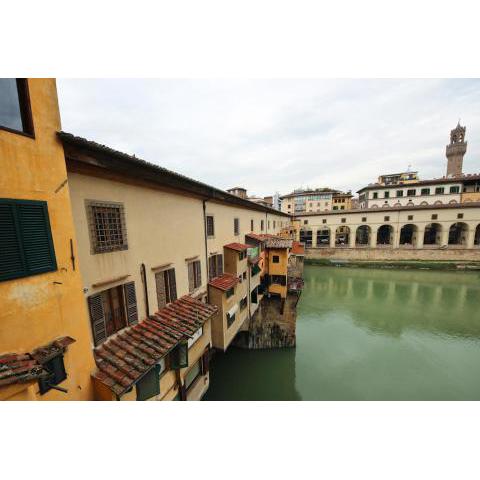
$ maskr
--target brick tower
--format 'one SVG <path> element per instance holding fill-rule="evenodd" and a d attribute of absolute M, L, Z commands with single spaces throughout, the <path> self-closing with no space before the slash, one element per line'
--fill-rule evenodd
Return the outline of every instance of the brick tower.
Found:
<path fill-rule="evenodd" d="M 465 137 L 466 127 L 462 127 L 459 122 L 454 130 L 452 130 L 450 136 L 450 144 L 446 146 L 447 166 L 447 177 L 457 176 L 462 174 L 463 160 L 467 147 L 467 142 L 465 142 Z"/>

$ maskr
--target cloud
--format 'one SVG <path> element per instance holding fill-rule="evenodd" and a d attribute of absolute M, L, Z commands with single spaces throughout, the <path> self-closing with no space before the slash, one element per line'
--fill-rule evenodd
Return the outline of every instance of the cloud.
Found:
<path fill-rule="evenodd" d="M 321 187 L 327 186 L 344 190 L 355 190 L 375 180 L 380 174 L 406 170 L 410 166 L 424 178 L 443 176 L 446 167 L 445 146 L 449 140 L 449 133 L 460 117 L 467 126 L 468 149 L 464 164 L 464 172 L 480 172 L 480 80 L 194 80 L 116 79 L 86 80 L 60 79 L 58 86 L 63 129 L 110 146 L 223 189 L 242 184 L 253 195 L 269 195 L 276 191 L 286 193 L 301 186 Z"/>

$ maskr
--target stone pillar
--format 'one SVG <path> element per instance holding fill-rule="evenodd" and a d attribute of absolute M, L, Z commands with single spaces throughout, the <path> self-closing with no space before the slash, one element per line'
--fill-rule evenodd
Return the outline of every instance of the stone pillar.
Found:
<path fill-rule="evenodd" d="M 316 248 L 317 246 L 317 228 L 312 228 L 312 248 Z"/>
<path fill-rule="evenodd" d="M 349 226 L 350 230 L 349 241 L 349 248 L 355 248 L 356 231 L 357 227 L 358 226 Z"/>
<path fill-rule="evenodd" d="M 400 235 L 401 229 L 400 225 L 398 225 L 395 227 L 392 226 L 393 230 L 393 240 L 392 245 L 394 249 L 398 249 L 400 244 Z"/>
<path fill-rule="evenodd" d="M 475 232 L 475 227 L 469 225 L 469 230 L 467 234 L 466 247 L 466 248 L 470 249 L 474 248 Z"/>
<path fill-rule="evenodd" d="M 335 240 L 336 228 L 337 227 L 333 226 L 331 227 L 330 228 L 330 248 L 335 248 Z"/>
<path fill-rule="evenodd" d="M 372 248 L 376 248 L 377 244 L 377 234 L 378 228 L 371 227 L 370 246 Z"/>
<path fill-rule="evenodd" d="M 442 225 L 442 230 L 440 236 L 440 246 L 448 246 L 449 229 L 450 225 Z"/>
<path fill-rule="evenodd" d="M 424 229 L 417 229 L 416 236 L 416 241 L 415 248 L 419 249 L 423 249 L 424 243 Z"/>

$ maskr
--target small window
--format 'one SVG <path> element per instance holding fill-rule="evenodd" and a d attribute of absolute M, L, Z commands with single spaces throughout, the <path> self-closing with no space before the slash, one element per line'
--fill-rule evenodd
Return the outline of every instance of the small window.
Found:
<path fill-rule="evenodd" d="M 426 196 L 430 195 L 430 188 L 422 188 L 421 190 L 421 194 L 422 196 Z"/>
<path fill-rule="evenodd" d="M 181 368 L 184 368 L 188 366 L 188 346 L 187 342 L 181 342 L 174 348 L 170 354 L 170 365 L 173 370 L 177 370 Z"/>
<path fill-rule="evenodd" d="M 14 279 L 57 270 L 56 260 L 49 219 L 47 203 L 43 201 L 38 201 L 3 199 L 0 204 L 0 281 Z"/>
<path fill-rule="evenodd" d="M 173 268 L 159 272 L 155 274 L 155 279 L 157 294 L 157 298 L 158 308 L 160 309 L 164 307 L 169 303 L 173 302 L 177 299 L 176 282 L 175 273 L 175 269 Z"/>
<path fill-rule="evenodd" d="M 187 390 L 193 385 L 198 378 L 202 376 L 201 361 L 201 359 L 197 361 L 187 373 L 184 380 L 185 386 Z"/>
<path fill-rule="evenodd" d="M 389 198 L 389 194 L 390 192 L 389 191 L 385 191 L 384 194 L 384 198 Z"/>
<path fill-rule="evenodd" d="M 267 228 L 270 229 L 270 220 L 268 220 Z"/>
<path fill-rule="evenodd" d="M 279 256 L 277 255 L 273 255 L 272 259 L 272 263 L 279 263 Z"/>
<path fill-rule="evenodd" d="M 367 221 L 367 217 L 362 217 L 362 222 L 366 222 Z"/>
<path fill-rule="evenodd" d="M 32 118 L 27 79 L 4 78 L 0 78 L 0 129 L 2 129 L 16 133 L 21 133 L 32 136 L 34 135 L 33 123 Z"/>
<path fill-rule="evenodd" d="M 460 187 L 458 186 L 454 186 L 450 187 L 450 190 L 449 190 L 451 194 L 458 193 L 460 192 Z"/>
<path fill-rule="evenodd" d="M 207 236 L 209 237 L 213 237 L 214 235 L 214 217 L 210 215 L 209 214 L 206 218 L 206 224 Z"/>
<path fill-rule="evenodd" d="M 55 386 L 59 384 L 67 378 L 66 372 L 65 370 L 63 353 L 53 357 L 48 361 L 41 365 L 48 373 L 47 377 L 39 379 L 39 386 L 40 394 L 42 395 L 49 391 Z"/>
<path fill-rule="evenodd" d="M 254 230 L 254 221 L 255 220 L 251 219 L 251 232 L 255 231 Z"/>
<path fill-rule="evenodd" d="M 264 220 L 261 220 L 261 231 L 264 231 Z"/>
<path fill-rule="evenodd" d="M 408 215 L 408 220 L 413 220 L 414 216 L 412 215 Z"/>
<path fill-rule="evenodd" d="M 378 192 L 373 192 L 373 199 L 377 199 L 378 197 Z"/>
<path fill-rule="evenodd" d="M 202 282 L 201 275 L 201 264 L 199 260 L 188 263 L 188 274 L 189 288 L 189 292 L 192 292 L 201 286 Z"/>
<path fill-rule="evenodd" d="M 239 261 L 241 261 L 245 259 L 246 257 L 246 253 L 242 251 L 243 252 L 239 252 Z"/>
<path fill-rule="evenodd" d="M 236 315 L 235 317 L 235 313 L 231 314 L 227 312 L 226 316 L 227 322 L 227 328 L 231 326 L 235 321 Z"/>
<path fill-rule="evenodd" d="M 137 401 L 142 401 L 147 400 L 155 396 L 160 394 L 160 365 L 157 364 L 152 368 L 137 382 L 136 387 L 136 397 Z"/>
<path fill-rule="evenodd" d="M 275 230 L 276 226 L 276 222 L 274 219 L 273 223 L 273 227 Z"/>
<path fill-rule="evenodd" d="M 326 219 L 322 219 L 322 223 L 325 224 L 327 223 L 327 220 Z"/>
<path fill-rule="evenodd" d="M 384 221 L 390 221 L 390 216 L 384 216 Z"/>
<path fill-rule="evenodd" d="M 234 218 L 234 235 L 237 236 L 240 234 L 239 218 Z"/>
<path fill-rule="evenodd" d="M 247 296 L 245 296 L 245 297 L 241 299 L 240 304 L 240 310 L 244 310 L 247 306 Z"/>
<path fill-rule="evenodd" d="M 444 187 L 436 187 L 435 190 L 435 194 L 444 194 Z"/>
<path fill-rule="evenodd" d="M 91 253 L 95 254 L 128 249 L 125 220 L 124 206 L 120 203 L 110 203 L 94 201 L 86 201 L 90 233 L 91 245 Z"/>
<path fill-rule="evenodd" d="M 403 190 L 397 190 L 396 192 L 396 196 L 399 197 L 403 197 Z"/>
<path fill-rule="evenodd" d="M 233 287 L 229 289 L 226 292 L 226 298 L 228 298 L 234 295 L 234 289 Z"/>
<path fill-rule="evenodd" d="M 308 220 L 304 220 L 303 224 L 306 225 L 308 224 Z"/>
<path fill-rule="evenodd" d="M 457 216 L 458 219 L 463 219 L 464 215 L 463 213 L 458 213 Z"/>
<path fill-rule="evenodd" d="M 209 257 L 209 280 L 211 280 L 216 277 L 221 276 L 223 273 L 223 255 L 219 254 L 215 255 L 213 255 Z"/>
<path fill-rule="evenodd" d="M 414 189 L 410 189 L 408 190 L 407 191 L 407 196 L 415 196 L 416 194 L 416 190 Z"/>
<path fill-rule="evenodd" d="M 341 221 L 341 223 L 346 223 L 346 218 L 342 218 Z"/>
<path fill-rule="evenodd" d="M 243 272 L 242 276 L 244 281 L 245 279 L 246 281 L 247 275 L 247 273 L 245 272 Z"/>
<path fill-rule="evenodd" d="M 431 217 L 432 220 L 434 220 L 438 219 L 438 214 L 432 214 Z"/>

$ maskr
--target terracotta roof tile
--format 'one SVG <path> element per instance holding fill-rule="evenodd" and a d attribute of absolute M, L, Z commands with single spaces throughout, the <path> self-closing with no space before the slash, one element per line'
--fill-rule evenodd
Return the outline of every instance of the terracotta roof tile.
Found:
<path fill-rule="evenodd" d="M 221 290 L 226 291 L 235 286 L 239 281 L 238 277 L 228 273 L 224 273 L 224 274 L 218 277 L 213 278 L 208 284 L 213 287 Z"/>
<path fill-rule="evenodd" d="M 238 251 L 244 251 L 251 247 L 251 245 L 244 244 L 236 242 L 234 242 L 223 246 L 226 248 Z"/>
<path fill-rule="evenodd" d="M 43 368 L 42 364 L 59 354 L 64 352 L 66 347 L 76 341 L 70 337 L 62 337 L 55 340 L 49 344 L 38 348 L 30 353 L 8 353 L 0 356 L 0 386 L 4 386 L 13 384 L 24 383 L 37 380 L 45 376 L 49 373 Z"/>
<path fill-rule="evenodd" d="M 246 234 L 246 237 L 252 238 L 258 241 L 265 241 L 270 238 L 279 238 L 274 235 L 270 234 L 259 234 L 252 232 Z"/>
<path fill-rule="evenodd" d="M 273 248 L 273 249 L 277 248 L 281 249 L 286 248 L 292 248 L 292 245 L 293 241 L 291 240 L 278 237 L 274 237 L 276 238 L 272 238 L 268 239 L 265 245 L 266 248 Z"/>
<path fill-rule="evenodd" d="M 193 334 L 213 315 L 217 312 L 217 307 L 199 301 L 187 295 L 182 297 L 136 325 L 124 329 L 116 335 L 108 339 L 94 351 L 97 369 L 92 376 L 112 390 L 116 395 L 121 396 L 135 384 L 147 371 L 181 342 Z"/>
<path fill-rule="evenodd" d="M 291 253 L 295 255 L 305 255 L 305 248 L 303 243 L 295 241 L 293 241 L 292 250 L 291 248 Z"/>

